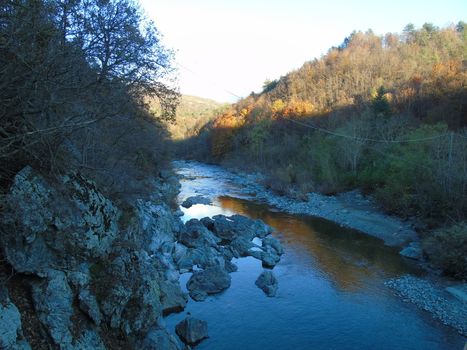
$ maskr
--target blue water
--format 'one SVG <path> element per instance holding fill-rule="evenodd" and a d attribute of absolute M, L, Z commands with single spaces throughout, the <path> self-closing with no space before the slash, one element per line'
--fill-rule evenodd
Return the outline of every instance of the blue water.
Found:
<path fill-rule="evenodd" d="M 210 337 L 198 345 L 195 349 L 327 349 L 462 349 L 466 340 L 452 329 L 431 318 L 431 315 L 398 298 L 383 283 L 385 279 L 408 273 L 423 274 L 412 263 L 400 257 L 395 249 L 385 246 L 382 241 L 341 227 L 323 220 L 283 213 L 250 199 L 240 199 L 229 196 L 234 190 L 237 194 L 241 189 L 230 183 L 228 172 L 224 175 L 219 168 L 205 165 L 185 163 L 182 173 L 191 176 L 182 182 L 181 200 L 192 194 L 202 193 L 211 196 L 214 202 L 211 206 L 197 205 L 185 210 L 184 220 L 223 213 L 228 215 L 238 213 L 263 220 L 278 230 L 276 234 L 286 249 L 281 261 L 273 270 L 280 284 L 277 297 L 269 298 L 253 284 L 263 269 L 260 262 L 250 257 L 236 260 L 239 270 L 232 274 L 232 284 L 229 289 L 202 302 L 190 300 L 184 312 L 168 316 L 166 320 L 169 329 L 173 331 L 176 324 L 188 314 L 207 321 Z M 191 274 L 184 274 L 180 279 L 183 289 Z"/>

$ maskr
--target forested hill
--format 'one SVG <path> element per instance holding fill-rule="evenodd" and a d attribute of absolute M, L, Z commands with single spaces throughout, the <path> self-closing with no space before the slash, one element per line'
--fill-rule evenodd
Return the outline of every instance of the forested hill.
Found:
<path fill-rule="evenodd" d="M 456 26 L 440 29 L 428 24 L 417 30 L 411 25 L 406 26 L 401 34 L 390 33 L 383 36 L 377 36 L 370 29 L 366 32 L 354 32 L 337 47 L 332 47 L 324 57 L 305 63 L 300 69 L 293 71 L 277 80 L 265 83 L 263 92 L 245 99 L 236 105 L 236 109 L 246 109 L 248 113 L 259 106 L 265 114 L 281 113 L 290 116 L 310 116 L 329 115 L 343 108 L 356 107 L 360 109 L 367 106 L 377 99 L 386 101 L 390 108 L 385 110 L 383 104 L 377 112 L 387 115 L 409 114 L 423 122 L 432 123 L 441 121 L 446 123 L 453 128 L 458 128 L 466 125 L 466 65 L 466 32 L 463 21 Z"/>
<path fill-rule="evenodd" d="M 197 135 L 200 130 L 203 126 L 211 121 L 223 111 L 228 105 L 209 99 L 187 95 L 182 95 L 176 112 L 175 121 L 167 124 L 171 137 L 175 140 L 177 140 Z M 157 107 L 153 104 L 153 109 L 157 111 Z"/>
<path fill-rule="evenodd" d="M 354 32 L 337 47 L 332 47 L 324 57 L 307 62 L 300 68 L 274 81 L 265 83 L 263 91 L 240 100 L 221 115 L 195 141 L 199 157 L 259 171 L 268 176 L 268 186 L 279 192 L 300 194 L 312 191 L 331 193 L 358 188 L 373 194 L 388 211 L 419 219 L 425 229 L 464 221 L 467 210 L 467 72 L 467 30 L 463 21 L 456 25 L 440 29 L 428 23 L 417 29 L 408 24 L 400 34 L 390 33 L 383 36 L 375 35 L 370 29 L 366 32 Z"/>

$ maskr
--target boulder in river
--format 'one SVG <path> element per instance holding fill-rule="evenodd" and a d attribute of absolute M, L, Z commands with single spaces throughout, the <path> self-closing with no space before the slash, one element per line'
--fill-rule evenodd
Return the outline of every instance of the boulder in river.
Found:
<path fill-rule="evenodd" d="M 197 196 L 193 196 L 186 199 L 181 205 L 186 208 L 189 208 L 194 205 L 197 204 L 209 205 L 212 204 L 211 198 L 210 200 L 209 198 L 199 195 Z"/>
<path fill-rule="evenodd" d="M 222 215 L 217 215 L 212 218 L 213 222 L 209 221 L 202 221 L 204 225 L 205 225 L 214 232 L 217 236 L 223 240 L 230 242 L 238 237 L 242 237 L 246 239 L 251 240 L 255 237 L 263 238 L 272 232 L 272 228 L 267 225 L 261 220 L 253 220 L 247 217 L 240 215 L 233 215 L 229 217 Z"/>
<path fill-rule="evenodd" d="M 196 219 L 191 219 L 185 223 L 185 229 L 179 235 L 179 242 L 190 248 L 194 248 L 198 247 L 209 246 L 216 247 L 220 240 L 220 239 L 207 229 L 203 223 Z"/>
<path fill-rule="evenodd" d="M 418 260 L 422 259 L 423 255 L 423 251 L 420 243 L 418 242 L 411 242 L 408 246 L 401 250 L 399 254 L 405 257 L 412 259 Z"/>
<path fill-rule="evenodd" d="M 181 350 L 182 346 L 179 340 L 172 334 L 168 333 L 166 329 L 151 329 L 146 336 L 138 346 L 138 349 L 145 350 Z"/>
<path fill-rule="evenodd" d="M 215 294 L 220 292 L 230 287 L 231 282 L 231 278 L 229 274 L 220 266 L 216 265 L 217 266 L 211 266 L 201 271 L 194 272 L 193 274 L 187 283 L 187 288 L 191 297 L 197 301 L 202 301 L 206 299 L 207 295 L 211 294 Z"/>
<path fill-rule="evenodd" d="M 263 291 L 268 297 L 272 297 L 276 296 L 278 287 L 278 281 L 276 277 L 274 276 L 273 272 L 268 270 L 261 273 L 261 274 L 257 279 L 255 282 L 256 286 L 263 290 Z"/>
<path fill-rule="evenodd" d="M 177 335 L 181 338 L 184 343 L 190 345 L 196 345 L 204 339 L 208 337 L 208 329 L 207 322 L 202 320 L 197 319 L 192 317 L 188 317 L 176 325 L 176 331 Z"/>

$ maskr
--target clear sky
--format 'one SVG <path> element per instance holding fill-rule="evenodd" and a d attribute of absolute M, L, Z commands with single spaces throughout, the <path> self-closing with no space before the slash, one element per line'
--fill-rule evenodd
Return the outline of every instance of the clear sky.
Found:
<path fill-rule="evenodd" d="M 413 23 L 417 28 L 427 21 L 441 27 L 467 19 L 467 0 L 446 0 L 442 1 L 418 0 L 394 0 L 390 1 L 372 0 L 235 0 L 141 0 L 143 7 L 163 35 L 165 45 L 174 49 L 179 70 L 179 83 L 182 93 L 210 98 L 223 102 L 232 102 L 237 99 L 234 95 L 243 97 L 254 91 L 259 92 L 266 79 L 275 79 L 300 66 L 305 62 L 326 53 L 330 47 L 339 45 L 354 30 L 365 31 L 370 28 L 377 34 L 402 31 L 406 24 Z"/>

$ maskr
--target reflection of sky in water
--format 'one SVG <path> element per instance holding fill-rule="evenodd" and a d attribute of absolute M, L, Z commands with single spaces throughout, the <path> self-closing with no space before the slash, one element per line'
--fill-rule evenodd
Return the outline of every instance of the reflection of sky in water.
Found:
<path fill-rule="evenodd" d="M 254 282 L 263 269 L 259 260 L 249 257 L 236 260 L 238 271 L 231 274 L 233 286 L 222 293 L 208 297 L 205 302 L 194 302 L 191 298 L 184 313 L 170 315 L 165 318 L 168 327 L 173 333 L 175 325 L 185 317 L 187 312 L 208 322 L 210 338 L 198 345 L 195 349 L 250 350 L 260 349 L 295 350 L 322 349 L 421 349 L 461 349 L 465 340 L 454 331 L 431 319 L 430 315 L 404 303 L 383 285 L 385 278 L 415 271 L 393 248 L 387 247 L 379 240 L 353 231 L 344 229 L 330 222 L 282 213 L 265 205 L 225 196 L 242 189 L 229 184 L 230 175 L 220 168 L 197 163 L 178 163 L 184 166 L 183 172 L 187 179 L 182 182 L 180 201 L 192 195 L 201 194 L 213 199 L 213 205 L 195 205 L 188 209 L 180 207 L 184 214 L 182 221 L 220 214 L 231 215 L 236 213 L 263 220 L 280 231 L 276 235 L 285 247 L 285 252 L 280 263 L 273 270 L 280 284 L 277 298 L 267 298 Z M 181 275 L 180 281 L 184 288 L 191 274 Z"/>
<path fill-rule="evenodd" d="M 189 220 L 194 218 L 196 219 L 200 219 L 204 217 L 211 217 L 215 215 L 219 215 L 220 214 L 230 216 L 236 213 L 228 209 L 225 209 L 219 206 L 211 205 L 195 204 L 189 208 L 185 208 L 180 205 L 180 208 L 184 214 L 181 218 L 183 222 L 187 222 Z"/>

